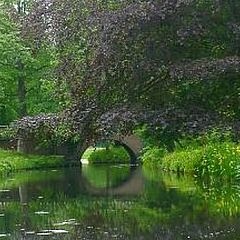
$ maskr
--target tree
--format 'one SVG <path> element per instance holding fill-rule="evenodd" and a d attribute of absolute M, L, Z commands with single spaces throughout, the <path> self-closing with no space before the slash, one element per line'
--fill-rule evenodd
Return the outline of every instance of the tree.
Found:
<path fill-rule="evenodd" d="M 1 23 L 0 36 L 0 52 L 1 50 L 0 63 L 1 69 L 0 73 L 0 77 L 1 81 L 0 81 L 2 93 L 1 96 L 1 101 L 2 109 L 5 109 L 5 114 L 1 116 L 1 123 L 6 123 L 7 115 L 9 111 L 16 112 L 18 109 L 15 108 L 16 102 L 16 97 L 17 92 L 15 90 L 21 81 L 21 75 L 18 69 L 17 63 L 17 59 L 22 59 L 22 61 L 28 59 L 28 55 L 27 51 L 21 43 L 17 33 L 17 29 L 13 22 L 1 11 L 0 19 Z M 23 98 L 20 98 L 20 95 L 23 95 L 24 88 L 19 86 L 19 93 L 18 91 L 22 114 L 25 110 L 25 102 Z M 12 79 L 19 79 L 18 83 Z M 12 119 L 13 115 L 9 120 Z"/>
<path fill-rule="evenodd" d="M 208 122 L 211 127 L 215 121 L 217 125 L 223 117 L 232 122 L 239 114 L 238 104 L 239 100 L 239 44 L 237 44 L 239 37 L 239 18 L 237 12 L 240 7 L 238 1 L 220 1 L 212 0 L 208 1 L 192 0 L 112 1 L 95 1 L 61 0 L 39 1 L 35 0 L 33 10 L 28 18 L 40 27 L 34 31 L 36 40 L 48 39 L 49 43 L 56 47 L 58 58 L 57 75 L 59 82 L 66 84 L 71 103 L 65 114 L 69 122 L 73 123 L 72 130 L 79 134 L 93 138 L 102 133 L 99 129 L 103 129 L 102 124 L 114 122 L 114 115 L 118 121 L 118 127 L 127 128 L 123 119 L 118 117 L 122 110 L 134 120 L 137 115 L 142 117 L 135 122 L 146 122 L 155 129 L 159 128 L 172 129 L 171 124 L 178 122 L 175 132 L 188 128 L 192 129 L 205 128 L 204 123 Z"/>
<path fill-rule="evenodd" d="M 36 46 L 30 34 L 26 36 L 27 27 L 25 23 L 31 8 L 31 1 L 17 1 L 7 2 L 1 1 L 1 10 L 0 19 L 1 23 L 0 34 L 0 51 L 1 49 L 0 66 L 1 92 L 0 96 L 2 108 L 5 112 L 5 120 L 3 120 L 3 115 L 1 115 L 1 123 L 8 123 L 17 118 L 25 116 L 28 114 L 34 114 L 42 112 L 58 111 L 58 105 L 54 98 L 54 94 L 55 82 L 51 70 L 55 63 L 54 53 L 54 48 L 47 47 L 46 44 Z"/>

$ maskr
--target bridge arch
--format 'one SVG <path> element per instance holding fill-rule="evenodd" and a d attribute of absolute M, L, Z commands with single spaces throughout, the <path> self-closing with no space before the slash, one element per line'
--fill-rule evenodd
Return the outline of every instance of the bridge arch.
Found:
<path fill-rule="evenodd" d="M 104 138 L 97 141 L 113 141 L 124 148 L 129 155 L 130 157 L 130 162 L 131 164 L 135 164 L 138 160 L 140 156 L 141 152 L 143 148 L 143 144 L 140 138 L 137 136 L 133 134 L 132 135 L 122 136 L 115 137 L 107 139 L 108 138 Z M 80 144 L 77 153 L 78 156 L 81 160 L 84 153 L 92 144 L 91 141 L 90 143 Z"/>

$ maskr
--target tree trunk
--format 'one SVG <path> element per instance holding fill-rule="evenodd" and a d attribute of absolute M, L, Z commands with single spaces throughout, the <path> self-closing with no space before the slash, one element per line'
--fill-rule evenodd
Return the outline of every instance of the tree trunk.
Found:
<path fill-rule="evenodd" d="M 18 81 L 17 85 L 18 83 L 17 89 L 18 87 L 18 91 L 19 109 L 19 117 L 21 117 L 21 118 L 27 115 L 27 109 L 26 92 L 26 80 L 24 74 L 24 66 L 20 59 L 17 64 L 17 67 L 19 71 Z"/>
<path fill-rule="evenodd" d="M 21 118 L 27 115 L 27 111 L 26 90 L 26 78 L 24 74 L 24 65 L 21 60 L 22 59 L 18 59 L 17 62 L 17 68 L 19 72 L 19 73 L 17 81 L 18 87 L 17 85 L 18 90 L 19 110 L 19 117 L 21 117 Z M 26 14 L 26 1 L 22 0 L 18 0 L 17 3 L 17 11 L 19 15 Z"/>

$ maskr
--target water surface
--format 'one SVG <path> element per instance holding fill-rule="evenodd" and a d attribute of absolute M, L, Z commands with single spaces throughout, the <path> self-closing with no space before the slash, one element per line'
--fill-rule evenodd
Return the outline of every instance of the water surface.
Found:
<path fill-rule="evenodd" d="M 83 166 L 82 168 L 62 169 L 39 171 L 21 172 L 0 178 L 0 239 L 27 239 L 69 239 L 102 240 L 106 239 L 141 240 L 148 240 L 161 239 L 165 240 L 198 239 L 220 239 L 231 240 L 240 239 L 240 199 L 240 187 L 236 184 L 227 184 L 218 180 L 213 186 L 200 181 L 195 181 L 194 177 L 163 173 L 159 170 L 148 170 L 141 167 L 133 167 L 126 165 L 116 165 L 114 166 Z"/>

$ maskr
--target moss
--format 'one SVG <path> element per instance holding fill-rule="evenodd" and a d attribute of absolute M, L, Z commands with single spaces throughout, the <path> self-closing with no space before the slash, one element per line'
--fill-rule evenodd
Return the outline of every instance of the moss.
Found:
<path fill-rule="evenodd" d="M 17 170 L 36 169 L 44 168 L 59 167 L 63 166 L 66 164 L 63 157 L 61 156 L 44 156 L 28 155 L 15 152 L 11 151 L 1 150 L 0 148 L 0 174 L 7 173 Z"/>

